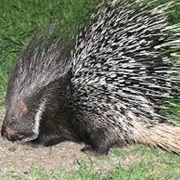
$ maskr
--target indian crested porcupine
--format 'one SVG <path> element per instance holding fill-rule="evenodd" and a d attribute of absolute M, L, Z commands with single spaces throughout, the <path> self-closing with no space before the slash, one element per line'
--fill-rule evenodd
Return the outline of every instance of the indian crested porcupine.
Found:
<path fill-rule="evenodd" d="M 78 36 L 74 49 L 71 51 L 66 42 L 59 40 L 58 43 L 52 41 L 53 28 L 35 38 L 27 47 L 18 60 L 11 74 L 8 86 L 6 100 L 6 115 L 3 124 L 1 133 L 9 140 L 14 141 L 18 140 L 21 141 L 39 143 L 45 145 L 50 145 L 58 143 L 64 140 L 83 142 L 88 145 L 91 149 L 100 154 L 107 154 L 110 148 L 115 145 L 120 145 L 132 142 L 146 144 L 153 147 L 160 147 L 165 150 L 180 153 L 180 127 L 176 126 L 160 114 L 162 108 L 161 101 L 172 96 L 172 91 L 179 87 L 178 73 L 174 59 L 180 55 L 177 52 L 180 46 L 180 24 L 170 25 L 167 22 L 167 16 L 172 6 L 176 5 L 178 1 L 171 1 L 165 4 L 157 5 L 157 0 L 153 1 L 139 0 L 110 0 L 100 5 L 96 13 L 91 17 L 90 22 Z M 88 150 L 87 147 L 82 150 Z"/>

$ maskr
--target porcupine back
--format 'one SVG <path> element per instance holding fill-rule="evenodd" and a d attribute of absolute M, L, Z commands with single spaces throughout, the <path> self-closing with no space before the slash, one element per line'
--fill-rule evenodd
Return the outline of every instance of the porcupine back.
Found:
<path fill-rule="evenodd" d="M 170 25 L 167 22 L 167 15 L 171 6 L 177 3 L 172 1 L 166 4 L 155 7 L 157 1 L 135 0 L 120 1 L 114 0 L 103 5 L 97 13 L 91 17 L 91 22 L 79 36 L 75 49 L 73 59 L 73 73 L 74 77 L 72 80 L 75 89 L 75 96 L 81 116 L 81 128 L 92 134 L 92 139 L 97 137 L 97 143 L 102 144 L 102 148 L 105 152 L 112 145 L 121 142 L 126 142 L 133 141 L 154 146 L 160 147 L 169 151 L 180 152 L 180 127 L 176 127 L 164 117 L 158 113 L 162 107 L 159 103 L 163 98 L 171 97 L 172 90 L 179 86 L 178 73 L 175 69 L 175 65 L 170 61 L 180 55 L 175 52 L 180 46 L 180 24 Z"/>

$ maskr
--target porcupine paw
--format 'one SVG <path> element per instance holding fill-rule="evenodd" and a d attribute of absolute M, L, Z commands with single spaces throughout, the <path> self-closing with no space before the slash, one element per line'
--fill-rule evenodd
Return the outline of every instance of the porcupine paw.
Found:
<path fill-rule="evenodd" d="M 97 154 L 96 153 L 95 149 L 94 149 L 90 146 L 86 146 L 82 148 L 81 151 L 86 154 L 93 155 Z"/>
<path fill-rule="evenodd" d="M 26 145 L 33 147 L 37 147 L 42 144 L 40 143 L 39 139 L 34 139 L 36 140 L 33 140 L 26 142 Z"/>
<path fill-rule="evenodd" d="M 102 148 L 94 148 L 91 146 L 86 146 L 84 147 L 80 150 L 86 154 L 91 155 L 107 155 L 109 151 L 109 147 L 108 149 Z"/>

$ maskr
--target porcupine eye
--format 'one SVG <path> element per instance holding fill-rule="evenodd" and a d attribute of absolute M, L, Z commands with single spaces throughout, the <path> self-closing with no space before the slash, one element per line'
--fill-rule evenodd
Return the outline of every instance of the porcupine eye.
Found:
<path fill-rule="evenodd" d="M 14 122 L 18 120 L 18 117 L 17 119 L 14 115 L 11 117 L 11 121 Z"/>
<path fill-rule="evenodd" d="M 13 115 L 11 119 L 12 121 L 13 123 L 15 121 L 15 117 Z"/>
<path fill-rule="evenodd" d="M 15 123 L 14 122 L 18 121 L 18 117 L 17 119 L 14 115 L 12 115 L 10 121 L 11 123 Z"/>

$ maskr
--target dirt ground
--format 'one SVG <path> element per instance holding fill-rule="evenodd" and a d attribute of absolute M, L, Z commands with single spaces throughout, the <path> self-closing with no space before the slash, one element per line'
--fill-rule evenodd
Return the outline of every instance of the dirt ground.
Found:
<path fill-rule="evenodd" d="M 77 159 L 88 161 L 90 161 L 96 158 L 95 156 L 85 154 L 85 153 L 81 152 L 81 148 L 85 145 L 71 142 L 64 142 L 59 144 L 52 147 L 36 147 L 36 148 L 25 145 L 9 142 L 5 140 L 0 137 L 0 176 L 5 175 L 10 173 L 13 174 L 17 174 L 28 173 L 31 169 L 36 167 L 41 168 L 48 172 L 57 168 L 62 168 L 68 171 L 75 170 L 79 168 L 77 161 Z M 107 172 L 115 165 L 119 163 L 118 159 L 112 156 L 104 156 L 100 158 L 104 162 L 100 161 L 92 164 L 95 169 L 102 174 Z M 137 161 L 138 157 L 130 157 L 120 164 L 128 167 L 133 161 L 133 160 Z M 0 121 L 0 125 L 1 127 L 3 116 L 1 112 Z M 128 151 L 128 147 L 123 150 Z"/>
<path fill-rule="evenodd" d="M 75 162 L 76 158 L 85 158 L 87 155 L 81 152 L 80 150 L 83 146 L 84 145 L 77 144 L 70 142 L 64 142 L 52 147 L 42 147 L 40 146 L 35 148 L 30 146 L 20 144 L 9 142 L 1 137 L 0 138 L 0 175 L 4 174 L 13 173 L 26 173 L 31 169 L 35 167 L 39 167 L 45 169 L 43 170 L 49 171 L 53 170 L 53 169 L 61 167 L 67 169 L 76 168 L 75 166 Z M 3 113 L 1 113 L 0 120 L 0 126 L 1 126 L 3 118 Z"/>

